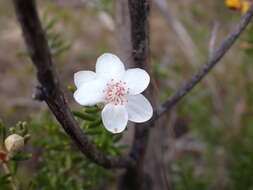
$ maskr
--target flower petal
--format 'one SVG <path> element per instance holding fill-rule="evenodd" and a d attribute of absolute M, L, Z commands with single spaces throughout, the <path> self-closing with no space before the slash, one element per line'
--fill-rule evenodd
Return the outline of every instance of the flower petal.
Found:
<path fill-rule="evenodd" d="M 95 80 L 96 76 L 96 73 L 92 71 L 78 71 L 80 72 L 76 72 L 74 75 L 74 82 L 77 88 L 81 86 L 82 84 L 90 81 Z"/>
<path fill-rule="evenodd" d="M 106 53 L 102 55 L 97 59 L 96 68 L 96 73 L 99 74 L 97 75 L 106 79 L 114 79 L 118 80 L 122 78 L 125 72 L 125 68 L 124 65 L 119 58 L 115 55 L 108 53 Z"/>
<path fill-rule="evenodd" d="M 139 95 L 127 96 L 128 103 L 126 104 L 126 108 L 128 112 L 128 116 L 130 121 L 136 122 L 139 123 L 144 122 L 148 120 L 152 117 L 153 113 L 153 109 L 150 103 L 142 94 L 137 94 Z"/>
<path fill-rule="evenodd" d="M 149 74 L 144 70 L 142 69 L 137 68 L 133 69 L 130 69 L 126 71 L 124 76 L 123 81 L 126 82 L 126 86 L 129 88 L 129 93 L 132 95 L 140 94 L 142 92 L 146 89 L 149 84 L 150 80 Z"/>
<path fill-rule="evenodd" d="M 84 106 L 88 106 L 95 105 L 95 104 L 103 102 L 104 98 L 104 94 L 103 91 L 105 87 L 105 82 L 103 82 L 103 81 L 98 79 L 93 81 L 84 83 L 75 91 L 74 95 L 74 99 L 80 104 Z"/>
<path fill-rule="evenodd" d="M 125 106 L 120 105 L 108 104 L 107 104 L 102 111 L 102 120 L 104 125 L 107 130 L 113 133 L 121 133 L 126 127 L 128 120 L 128 114 L 126 109 Z"/>

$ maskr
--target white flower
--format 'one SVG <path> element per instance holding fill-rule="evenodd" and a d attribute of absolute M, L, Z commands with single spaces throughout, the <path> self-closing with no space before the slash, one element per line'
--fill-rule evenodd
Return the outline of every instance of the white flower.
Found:
<path fill-rule="evenodd" d="M 147 87 L 150 81 L 150 78 L 148 74 L 145 70 L 137 68 L 125 70 L 124 64 L 121 61 L 116 55 L 105 53 L 98 58 L 96 64 L 96 72 L 88 71 L 80 71 L 74 74 L 74 81 L 77 88 L 74 94 L 74 99 L 80 104 L 84 106 L 91 106 L 100 103 L 104 103 L 105 105 L 102 111 L 102 120 L 104 125 L 107 130 L 113 133 L 121 133 L 126 127 L 128 120 L 138 123 L 147 121 L 152 117 L 153 111 L 152 107 L 148 100 L 141 94 Z"/>

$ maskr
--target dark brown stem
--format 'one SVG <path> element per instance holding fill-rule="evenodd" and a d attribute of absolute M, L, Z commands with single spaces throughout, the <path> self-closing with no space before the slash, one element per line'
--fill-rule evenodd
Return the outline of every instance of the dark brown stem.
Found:
<path fill-rule="evenodd" d="M 40 84 L 40 89 L 44 95 L 39 97 L 43 98 L 46 102 L 58 121 L 70 137 L 79 148 L 88 158 L 97 163 L 107 168 L 122 168 L 132 165 L 133 163 L 129 158 L 113 157 L 108 157 L 97 150 L 94 145 L 90 142 L 88 138 L 83 132 L 75 120 L 68 106 L 65 98 L 60 86 L 58 78 L 52 64 L 52 59 L 46 39 L 42 28 L 36 8 L 35 4 L 35 0 L 13 0 L 18 20 L 21 26 L 27 47 L 32 60 L 37 70 L 37 77 Z"/>
<path fill-rule="evenodd" d="M 150 5 L 149 0 L 128 0 L 128 4 L 131 24 L 131 42 L 132 50 L 133 66 L 144 69 L 150 71 L 149 48 L 149 13 Z M 125 174 L 122 178 L 119 189 L 129 189 L 133 190 L 137 189 L 139 190 L 146 189 L 150 189 L 151 182 L 149 177 L 144 171 L 144 160 L 147 149 L 147 147 L 149 136 L 149 130 L 147 130 L 136 124 L 134 140 L 130 154 L 130 156 L 136 160 L 136 166 L 128 168 Z M 150 87 L 145 93 L 145 94 L 151 101 L 152 95 Z"/>
<path fill-rule="evenodd" d="M 132 51 L 132 55 L 134 62 L 135 67 L 142 68 L 149 71 L 149 13 L 150 5 L 148 0 L 138 0 L 140 1 L 133 0 L 129 0 L 129 8 L 131 24 L 131 33 Z M 143 158 L 145 154 L 145 151 L 148 138 L 148 132 L 143 130 L 142 128 L 137 126 L 135 129 L 135 138 L 131 154 L 140 162 Z M 144 93 L 150 100 L 151 96 L 151 92 L 150 88 Z"/>
<path fill-rule="evenodd" d="M 146 122 L 142 127 L 148 128 L 148 127 L 152 126 L 153 122 L 162 116 L 165 112 L 169 111 L 171 107 L 175 105 L 195 87 L 209 72 L 223 57 L 228 51 L 246 28 L 247 26 L 250 22 L 252 18 L 253 14 L 253 1 L 252 4 L 245 15 L 242 17 L 240 21 L 232 31 L 226 38 L 221 45 L 213 54 L 206 63 L 204 63 L 202 67 L 188 80 L 186 82 L 184 86 L 177 91 L 171 96 L 159 107 L 155 111 L 153 116 L 150 121 Z"/>
<path fill-rule="evenodd" d="M 149 52 L 150 54 L 149 45 L 149 13 L 150 5 L 148 0 L 138 0 L 140 1 L 133 0 L 129 0 L 129 9 L 131 24 L 131 31 L 132 51 L 132 55 L 134 62 L 135 67 L 141 68 L 149 70 Z M 148 131 L 143 131 L 142 128 L 137 126 L 135 129 L 135 135 L 134 142 L 132 150 L 132 155 L 136 156 L 139 163 L 142 163 L 144 157 L 148 139 L 148 135 L 149 135 Z M 151 98 L 151 92 L 150 87 L 144 94 L 150 98 Z"/>

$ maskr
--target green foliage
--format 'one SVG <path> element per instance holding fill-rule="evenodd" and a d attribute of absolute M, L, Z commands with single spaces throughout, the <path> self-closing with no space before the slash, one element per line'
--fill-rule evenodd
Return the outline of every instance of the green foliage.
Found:
<path fill-rule="evenodd" d="M 201 145 L 203 149 L 195 150 L 195 147 L 188 145 L 193 149 L 187 150 L 181 149 L 173 151 L 175 155 L 175 159 L 170 161 L 169 168 L 170 183 L 173 190 L 191 190 L 202 189 L 207 190 L 211 189 L 230 190 L 241 190 L 252 189 L 253 185 L 252 178 L 253 174 L 253 80 L 252 75 L 253 67 L 253 25 L 251 24 L 245 34 L 237 49 L 241 62 L 235 62 L 221 63 L 223 67 L 224 71 L 216 72 L 214 70 L 209 74 L 210 78 L 203 81 L 189 94 L 179 103 L 174 111 L 178 120 L 183 120 L 187 122 L 188 133 L 174 141 L 183 142 L 193 138 L 196 144 Z M 194 73 L 194 68 L 188 69 L 181 67 L 183 63 L 172 63 L 175 65 L 168 70 L 162 69 L 156 61 L 153 65 L 153 70 L 161 86 L 166 86 L 165 92 L 161 97 L 167 97 L 177 90 L 183 84 L 178 76 L 182 76 L 186 70 L 190 73 Z M 177 88 L 173 86 L 168 86 L 165 80 L 173 82 Z M 210 88 L 210 80 L 214 85 L 216 92 Z M 177 149 L 171 143 L 170 145 L 172 150 Z M 176 123 L 173 127 L 177 127 Z"/>
<path fill-rule="evenodd" d="M 30 148 L 33 149 L 33 155 L 20 153 L 15 154 L 9 162 L 12 177 L 15 177 L 15 181 L 10 180 L 9 174 L 0 176 L 1 190 L 7 190 L 11 189 L 11 184 L 15 183 L 19 190 L 33 190 L 37 189 L 50 190 L 54 189 L 69 190 L 79 190 L 83 189 L 87 190 L 102 189 L 113 181 L 116 173 L 112 170 L 107 170 L 96 164 L 91 161 L 83 155 L 75 144 L 73 144 L 72 140 L 52 117 L 48 112 L 43 112 L 37 116 L 29 116 L 28 123 L 32 138 L 29 144 Z M 100 118 L 102 106 L 95 106 L 91 107 L 85 107 L 80 111 L 72 111 L 84 132 L 91 140 L 98 149 L 105 154 L 112 156 L 119 156 L 123 155 L 122 150 L 124 146 L 118 143 L 122 136 L 121 134 L 112 134 L 103 128 L 101 117 Z M 64 41 L 61 33 L 55 31 L 62 18 L 66 16 L 65 14 L 51 14 L 52 7 L 48 7 L 44 12 L 42 20 L 43 26 L 50 50 L 53 58 L 57 59 L 64 55 L 71 46 Z M 30 138 L 30 134 L 27 134 L 27 122 L 19 122 L 16 128 L 10 128 L 11 133 L 16 133 L 22 135 L 27 143 Z M 25 172 L 24 169 L 19 174 L 20 167 L 18 163 L 31 158 L 33 164 L 29 169 L 37 171 L 31 176 L 29 171 Z M 6 127 L 0 121 L 0 137 L 4 140 L 6 136 Z M 20 55 L 25 56 L 29 56 L 27 52 L 21 52 Z M 68 87 L 71 92 L 74 92 L 76 89 L 72 87 Z M 103 0 L 102 4 L 107 6 L 109 2 Z M 27 172 L 27 176 L 22 175 Z"/>
<path fill-rule="evenodd" d="M 252 133 L 253 135 L 252 127 L 251 125 L 251 129 L 247 128 L 247 132 L 241 133 L 242 136 L 244 133 L 244 138 L 239 138 L 232 143 L 227 147 L 229 151 L 229 170 L 231 179 L 231 189 L 235 190 L 239 190 L 250 189 L 253 185 L 253 183 L 251 177 L 253 173 L 253 149 L 252 151 L 253 142 Z"/>
<path fill-rule="evenodd" d="M 0 166 L 2 166 L 2 169 L 0 169 L 0 185 L 1 189 L 5 190 L 9 190 L 12 189 L 12 184 L 18 188 L 19 189 L 21 189 L 22 185 L 23 185 L 21 181 L 15 179 L 18 174 L 19 165 L 24 161 L 29 159 L 33 155 L 22 152 L 17 152 L 16 154 L 12 155 L 5 149 L 4 141 L 8 136 L 12 134 L 16 134 L 22 136 L 24 139 L 26 145 L 30 138 L 30 134 L 28 134 L 28 124 L 25 122 L 18 122 L 15 127 L 12 127 L 8 128 L 1 120 L 0 123 L 0 136 L 1 140 L 0 147 Z"/>
<path fill-rule="evenodd" d="M 13 133 L 21 135 L 25 138 L 25 142 L 30 142 L 29 144 L 34 150 L 33 155 L 18 152 L 8 162 L 11 173 L 0 173 L 0 180 L 1 190 L 7 190 L 11 189 L 11 183 L 13 183 L 21 190 L 26 189 L 33 190 L 37 189 L 50 190 L 55 189 L 78 190 L 83 189 L 88 190 L 99 189 L 109 185 L 114 179 L 115 174 L 113 170 L 107 170 L 89 160 L 81 153 L 77 147 L 66 134 L 48 112 L 44 112 L 38 116 L 30 116 L 27 122 L 19 122 L 15 127 L 11 127 L 8 131 L 6 127 L 1 121 L 0 135 L 5 137 Z M 116 143 L 121 139 L 122 135 L 115 135 L 106 131 L 102 125 L 100 115 L 101 107 L 97 106 L 93 107 L 86 107 L 80 112 L 75 111 L 74 113 L 78 119 L 80 125 L 84 131 L 91 139 L 94 144 L 98 147 L 100 151 L 108 155 L 114 156 L 118 156 L 122 155 L 122 146 Z M 20 167 L 21 162 L 31 158 L 33 159 L 33 164 L 31 169 L 37 172 L 33 175 L 28 177 L 23 176 L 24 172 Z M 33 138 L 30 140 L 30 136 L 28 133 L 28 125 Z M 15 181 L 10 180 L 10 175 L 13 179 L 15 176 Z"/>
<path fill-rule="evenodd" d="M 62 18 L 62 15 L 58 15 L 51 17 L 47 11 L 46 10 L 43 16 L 43 22 L 44 30 L 52 56 L 55 58 L 62 56 L 70 47 L 70 44 L 67 44 L 63 39 L 61 33 L 55 31 L 57 24 L 59 24 Z"/>
<path fill-rule="evenodd" d="M 95 164 L 85 157 L 72 142 L 71 140 L 60 127 L 51 117 L 46 111 L 42 115 L 36 118 L 34 117 L 30 117 L 29 122 L 34 129 L 34 133 L 33 144 L 35 145 L 36 149 L 40 151 L 39 157 L 36 159 L 40 160 L 36 166 L 37 173 L 33 180 L 34 189 L 42 188 L 46 190 L 57 189 L 67 190 L 93 189 L 97 189 L 106 185 L 113 179 L 113 172 L 105 169 Z M 87 125 L 85 123 L 90 123 L 91 121 L 87 120 L 83 125 Z M 107 147 L 108 151 L 111 148 Z M 97 139 L 99 136 L 97 133 Z M 109 139 L 106 140 L 110 141 Z"/>
<path fill-rule="evenodd" d="M 91 136 L 91 141 L 97 146 L 100 151 L 108 155 L 115 156 L 119 155 L 117 156 L 123 155 L 123 151 L 122 153 L 121 149 L 124 148 L 124 145 L 120 145 L 116 143 L 121 139 L 122 135 L 123 134 L 113 134 L 109 132 L 103 127 L 102 123 L 101 114 L 100 112 L 102 108 L 101 106 L 93 106 L 91 107 L 84 107 L 83 111 L 82 112 L 74 111 L 73 113 L 80 121 L 81 119 L 81 124 L 82 128 L 87 135 Z"/>
<path fill-rule="evenodd" d="M 174 190 L 196 190 L 200 189 L 203 190 L 207 190 L 211 189 L 210 187 L 211 183 L 210 179 L 203 173 L 198 173 L 194 166 L 195 165 L 194 160 L 196 160 L 196 156 L 195 158 L 194 155 L 188 154 L 183 156 L 184 157 L 176 162 L 173 166 L 171 171 L 173 175 L 171 176 L 173 177 L 172 181 L 173 181 L 172 185 Z"/>
<path fill-rule="evenodd" d="M 247 30 L 247 34 L 245 38 L 242 43 L 245 46 L 244 49 L 246 56 L 244 59 L 244 63 L 240 65 L 239 69 L 240 69 L 244 76 L 246 80 L 244 85 L 246 91 L 241 93 L 245 94 L 247 108 L 247 112 L 243 115 L 241 123 L 241 129 L 237 130 L 233 137 L 233 141 L 225 146 L 228 150 L 229 156 L 229 162 L 228 166 L 229 170 L 229 174 L 231 179 L 231 189 L 236 190 L 251 189 L 253 186 L 253 182 L 251 178 L 253 174 L 253 148 L 252 150 L 253 144 L 253 122 L 252 117 L 253 113 L 253 109 L 252 105 L 253 101 L 253 87 L 252 89 L 253 80 L 251 76 L 252 74 L 251 72 L 253 68 L 252 62 L 253 58 L 253 25 L 251 24 Z"/>
<path fill-rule="evenodd" d="M 49 8 L 46 8 L 42 17 L 42 23 L 45 36 L 47 40 L 51 55 L 55 59 L 62 57 L 70 48 L 71 46 L 71 44 L 65 42 L 65 41 L 61 33 L 56 30 L 57 28 L 57 26 L 59 26 L 61 22 L 66 16 L 66 14 L 59 14 L 51 15 L 52 11 L 52 7 L 47 7 Z M 29 56 L 29 53 L 26 51 L 22 51 L 18 53 L 18 56 L 25 56 L 25 57 Z"/>
<path fill-rule="evenodd" d="M 8 187 L 8 185 L 10 182 L 9 177 L 11 177 L 11 174 L 4 174 L 6 175 L 2 175 L 0 178 L 0 182 L 1 188 L 3 185 L 5 189 L 10 189 L 10 187 Z"/>

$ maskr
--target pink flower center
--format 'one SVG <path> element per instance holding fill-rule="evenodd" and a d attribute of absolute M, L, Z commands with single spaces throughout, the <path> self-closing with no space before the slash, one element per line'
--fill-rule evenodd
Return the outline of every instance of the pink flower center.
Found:
<path fill-rule="evenodd" d="M 127 102 L 125 95 L 129 94 L 129 88 L 126 88 L 126 83 L 121 81 L 116 82 L 112 78 L 111 81 L 106 84 L 106 88 L 102 91 L 105 93 L 105 102 L 106 104 L 110 103 L 114 103 L 114 105 L 125 105 Z"/>

